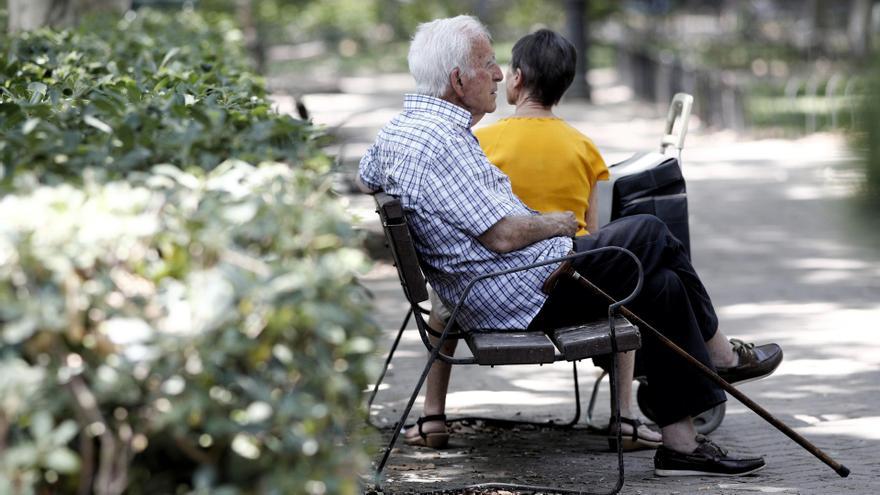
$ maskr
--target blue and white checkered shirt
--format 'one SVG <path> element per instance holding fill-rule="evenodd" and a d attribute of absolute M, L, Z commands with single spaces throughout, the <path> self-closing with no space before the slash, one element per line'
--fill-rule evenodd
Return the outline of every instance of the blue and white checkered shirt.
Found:
<path fill-rule="evenodd" d="M 442 99 L 409 93 L 405 98 L 403 111 L 385 126 L 360 162 L 360 178 L 368 186 L 398 197 L 408 215 L 408 219 L 427 279 L 450 309 L 457 303 L 469 281 L 480 274 L 512 268 L 567 254 L 572 248 L 572 240 L 563 236 L 540 241 L 514 252 L 499 255 L 485 247 L 476 239 L 505 216 L 537 214 L 522 203 L 514 194 L 508 177 L 488 161 L 470 129 L 471 114 L 466 110 Z M 467 328 L 521 329 L 527 327 L 547 298 L 540 290 L 543 283 L 558 264 L 484 280 L 474 288 L 456 319 Z"/>

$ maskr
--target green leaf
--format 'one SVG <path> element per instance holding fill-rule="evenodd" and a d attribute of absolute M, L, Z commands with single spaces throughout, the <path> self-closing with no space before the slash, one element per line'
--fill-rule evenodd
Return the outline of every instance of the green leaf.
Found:
<path fill-rule="evenodd" d="M 92 95 L 92 103 L 103 113 L 114 116 L 118 115 L 125 109 L 124 105 L 121 101 L 120 95 L 116 94 L 112 98 L 109 91 L 105 90 L 104 92 L 95 94 Z"/>
<path fill-rule="evenodd" d="M 37 126 L 40 122 L 40 118 L 29 118 L 24 124 L 22 128 L 22 134 L 27 135 L 31 133 Z"/>
<path fill-rule="evenodd" d="M 4 464 L 15 467 L 27 468 L 32 466 L 38 462 L 39 451 L 36 445 L 32 442 L 21 442 L 4 452 Z"/>
<path fill-rule="evenodd" d="M 34 104 L 40 102 L 47 92 L 48 88 L 46 84 L 39 82 L 32 82 L 28 85 L 28 89 L 31 93 L 30 103 Z"/>
<path fill-rule="evenodd" d="M 39 441 L 48 440 L 52 430 L 53 421 L 50 413 L 44 410 L 38 410 L 31 417 L 31 423 L 30 430 L 33 437 Z"/>
<path fill-rule="evenodd" d="M 37 327 L 37 322 L 34 316 L 30 315 L 26 315 L 9 323 L 6 323 L 2 330 L 3 341 L 8 344 L 18 344 L 24 341 L 33 335 Z"/>
<path fill-rule="evenodd" d="M 170 81 L 168 77 L 165 77 L 161 79 L 154 85 L 152 91 L 157 93 L 161 91 L 167 87 Z"/>
<path fill-rule="evenodd" d="M 78 432 L 79 428 L 77 424 L 74 420 L 66 420 L 52 432 L 52 440 L 55 445 L 65 445 L 73 439 Z"/>
<path fill-rule="evenodd" d="M 58 448 L 46 454 L 45 463 L 46 467 L 60 473 L 69 474 L 74 473 L 79 470 L 80 460 L 78 456 L 71 450 L 67 448 Z"/>
<path fill-rule="evenodd" d="M 167 52 L 159 66 L 160 69 L 166 65 L 171 59 L 179 53 L 180 53 L 180 48 L 176 47 L 173 48 Z"/>
<path fill-rule="evenodd" d="M 85 115 L 83 119 L 85 123 L 105 133 L 109 134 L 113 134 L 113 129 L 108 125 L 104 122 L 90 115 Z"/>

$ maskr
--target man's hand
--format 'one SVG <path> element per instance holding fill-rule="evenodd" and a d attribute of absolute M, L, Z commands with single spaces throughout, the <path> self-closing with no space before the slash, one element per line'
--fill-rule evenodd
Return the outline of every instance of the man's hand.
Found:
<path fill-rule="evenodd" d="M 497 253 L 505 253 L 517 250 L 541 240 L 559 236 L 571 237 L 578 231 L 578 225 L 575 215 L 570 211 L 538 215 L 522 216 L 506 216 L 499 221 L 477 238 L 485 247 Z"/>

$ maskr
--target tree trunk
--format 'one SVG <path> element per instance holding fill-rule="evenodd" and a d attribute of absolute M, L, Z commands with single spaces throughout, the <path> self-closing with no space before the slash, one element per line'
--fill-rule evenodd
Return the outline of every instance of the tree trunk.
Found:
<path fill-rule="evenodd" d="M 868 53 L 870 48 L 871 28 L 872 0 L 851 0 L 847 32 L 852 52 L 855 57 L 859 59 L 864 59 Z"/>
<path fill-rule="evenodd" d="M 590 102 L 590 89 L 587 77 L 589 62 L 588 51 L 589 47 L 588 34 L 588 23 L 586 17 L 587 0 L 566 0 L 565 7 L 568 38 L 575 47 L 578 56 L 574 80 L 568 92 L 568 97 L 582 98 Z"/>
<path fill-rule="evenodd" d="M 808 53 L 808 57 L 812 58 L 813 55 L 812 50 L 820 45 L 821 39 L 819 26 L 820 16 L 820 4 L 819 0 L 805 0 L 803 3 L 801 19 L 802 24 L 802 28 L 805 32 L 803 38 L 804 46 L 801 48 L 806 48 Z"/>
<path fill-rule="evenodd" d="M 12 33 L 31 30 L 46 26 L 60 28 L 73 26 L 83 14 L 90 12 L 109 11 L 118 14 L 130 7 L 130 0 L 8 0 L 7 4 L 8 12 L 8 32 Z"/>
<path fill-rule="evenodd" d="M 238 20 L 243 32 L 246 47 L 253 57 L 256 67 L 258 73 L 265 73 L 266 61 L 266 55 L 265 44 L 262 38 L 257 17 L 254 11 L 255 4 L 255 0 L 236 0 L 236 8 Z"/>
<path fill-rule="evenodd" d="M 497 10 L 491 6 L 489 0 L 476 0 L 474 7 L 474 13 L 481 22 L 491 28 L 494 24 L 494 12 Z"/>

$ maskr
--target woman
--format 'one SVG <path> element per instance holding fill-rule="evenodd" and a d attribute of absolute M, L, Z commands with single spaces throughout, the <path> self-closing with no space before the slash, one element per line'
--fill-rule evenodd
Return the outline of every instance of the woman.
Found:
<path fill-rule="evenodd" d="M 516 106 L 514 115 L 474 132 L 489 160 L 510 177 L 515 194 L 529 207 L 543 213 L 555 211 L 573 211 L 578 220 L 580 229 L 577 235 L 587 235 L 598 230 L 595 185 L 598 180 L 608 180 L 609 174 L 605 162 L 591 140 L 552 112 L 574 79 L 577 54 L 573 45 L 561 35 L 546 29 L 541 29 L 520 39 L 513 47 L 511 64 L 506 77 L 506 95 L 508 103 Z M 661 441 L 660 434 L 642 425 L 632 410 L 632 387 L 635 351 L 620 354 L 619 393 L 624 450 L 658 447 Z"/>

